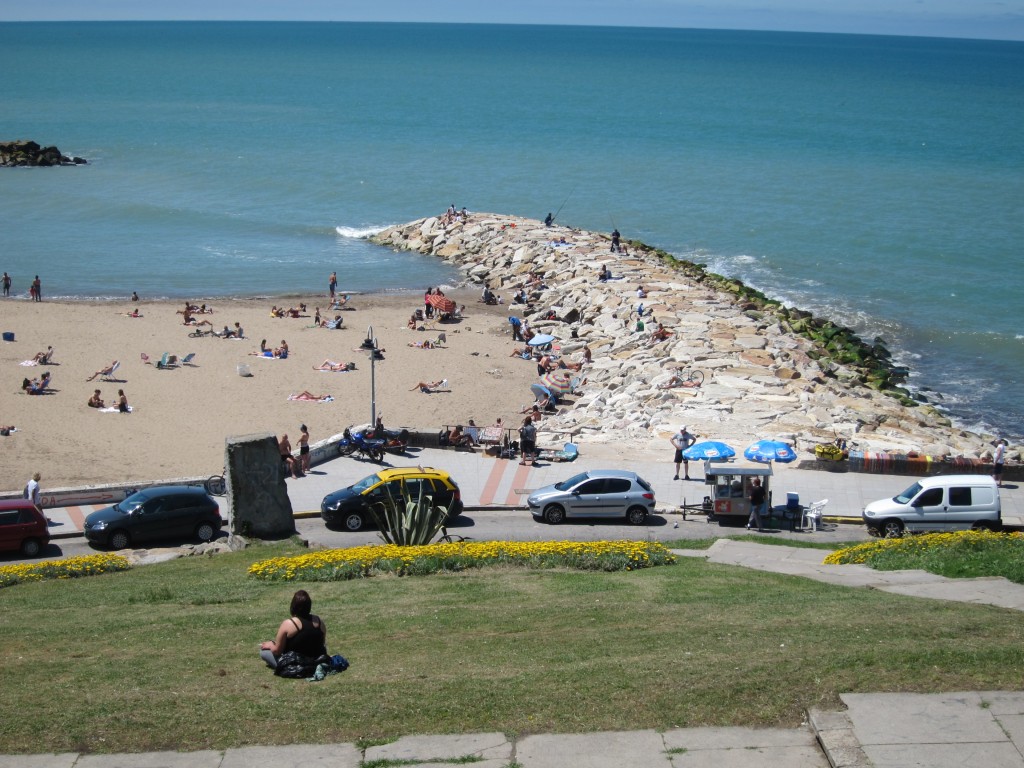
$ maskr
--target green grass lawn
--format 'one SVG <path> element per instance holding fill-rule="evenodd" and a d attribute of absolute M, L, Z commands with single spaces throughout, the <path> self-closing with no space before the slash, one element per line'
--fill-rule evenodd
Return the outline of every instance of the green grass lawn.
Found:
<path fill-rule="evenodd" d="M 390 739 L 405 734 L 501 731 L 510 734 L 733 725 L 796 726 L 809 706 L 839 707 L 839 692 L 1017 689 L 1024 687 L 1024 625 L 1017 611 L 911 598 L 681 558 L 677 565 L 615 573 L 495 569 L 425 577 L 382 577 L 333 583 L 265 582 L 247 578 L 245 569 L 256 560 L 300 550 L 293 542 L 209 558 L 187 559 L 82 579 L 23 584 L 0 590 L 4 693 L 0 700 L 0 752 L 113 752 Z M 346 655 L 353 667 L 320 683 L 277 679 L 258 661 L 257 648 L 285 617 L 292 592 L 307 587 L 329 629 L 328 651 Z"/>

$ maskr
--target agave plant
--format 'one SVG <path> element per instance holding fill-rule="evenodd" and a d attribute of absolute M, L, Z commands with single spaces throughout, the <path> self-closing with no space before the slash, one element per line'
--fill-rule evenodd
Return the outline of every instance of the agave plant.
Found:
<path fill-rule="evenodd" d="M 400 494 L 393 494 L 389 489 L 383 499 L 370 505 L 370 509 L 379 527 L 381 537 L 386 543 L 401 546 L 415 546 L 429 544 L 442 529 L 448 517 L 448 508 L 434 503 L 433 496 L 424 493 L 421 485 L 415 497 L 410 492 L 407 485 L 403 482 Z"/>

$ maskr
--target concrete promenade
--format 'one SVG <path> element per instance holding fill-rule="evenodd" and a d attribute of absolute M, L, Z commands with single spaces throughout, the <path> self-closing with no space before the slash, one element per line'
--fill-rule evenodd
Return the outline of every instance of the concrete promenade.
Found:
<path fill-rule="evenodd" d="M 353 483 L 383 466 L 430 466 L 448 471 L 459 485 L 466 509 L 525 509 L 529 491 L 563 479 L 585 469 L 614 468 L 634 470 L 654 486 L 659 513 L 675 515 L 682 504 L 699 504 L 710 489 L 703 483 L 703 463 L 690 462 L 690 481 L 673 481 L 672 448 L 666 444 L 666 449 L 658 455 L 634 456 L 618 454 L 614 446 L 583 446 L 579 458 L 571 463 L 542 462 L 536 466 L 521 466 L 518 462 L 486 457 L 482 452 L 445 449 L 410 449 L 406 456 L 385 455 L 384 465 L 354 458 L 338 458 L 315 465 L 307 477 L 288 480 L 289 495 L 297 517 L 317 516 L 323 495 Z M 802 505 L 828 498 L 825 515 L 859 524 L 862 507 L 870 501 L 894 495 L 913 483 L 914 477 L 800 469 L 775 464 L 770 486 L 776 506 L 785 503 L 787 493 L 798 493 Z M 50 532 L 58 538 L 81 534 L 83 517 L 100 506 L 49 508 L 46 515 L 53 521 Z M 1020 525 L 1024 520 L 1024 492 L 1015 482 L 1002 489 L 1003 516 L 1008 525 Z"/>

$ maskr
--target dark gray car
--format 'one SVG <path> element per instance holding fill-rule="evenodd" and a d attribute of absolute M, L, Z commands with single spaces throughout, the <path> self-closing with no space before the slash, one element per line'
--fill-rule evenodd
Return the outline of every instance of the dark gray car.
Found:
<path fill-rule="evenodd" d="M 190 486 L 159 486 L 138 491 L 117 504 L 90 514 L 85 519 L 84 532 L 88 541 L 92 544 L 118 549 L 149 541 L 195 539 L 206 542 L 212 540 L 223 525 L 218 505 L 202 488 Z"/>
<path fill-rule="evenodd" d="M 550 524 L 558 524 L 571 517 L 588 518 L 626 518 L 631 524 L 642 525 L 655 507 L 655 494 L 650 484 L 634 472 L 618 470 L 589 470 L 578 474 L 564 481 L 539 489 L 530 495 L 527 501 L 532 514 Z"/>

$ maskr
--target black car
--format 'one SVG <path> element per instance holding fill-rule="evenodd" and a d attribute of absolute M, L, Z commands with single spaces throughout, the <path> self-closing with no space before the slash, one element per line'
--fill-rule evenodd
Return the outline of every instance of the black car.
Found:
<path fill-rule="evenodd" d="M 116 549 L 123 549 L 138 543 L 150 541 L 196 538 L 204 542 L 212 540 L 223 525 L 218 505 L 201 487 L 185 486 L 159 486 L 138 491 L 117 504 L 90 514 L 85 518 L 84 533 L 89 543 Z"/>
<path fill-rule="evenodd" d="M 388 497 L 401 498 L 403 491 L 414 499 L 421 493 L 433 497 L 434 503 L 448 509 L 450 520 L 463 513 L 463 505 L 459 488 L 447 472 L 429 467 L 383 469 L 346 488 L 331 493 L 324 497 L 321 506 L 321 516 L 328 528 L 341 527 L 351 531 L 357 531 L 376 521 L 369 506 Z"/>

